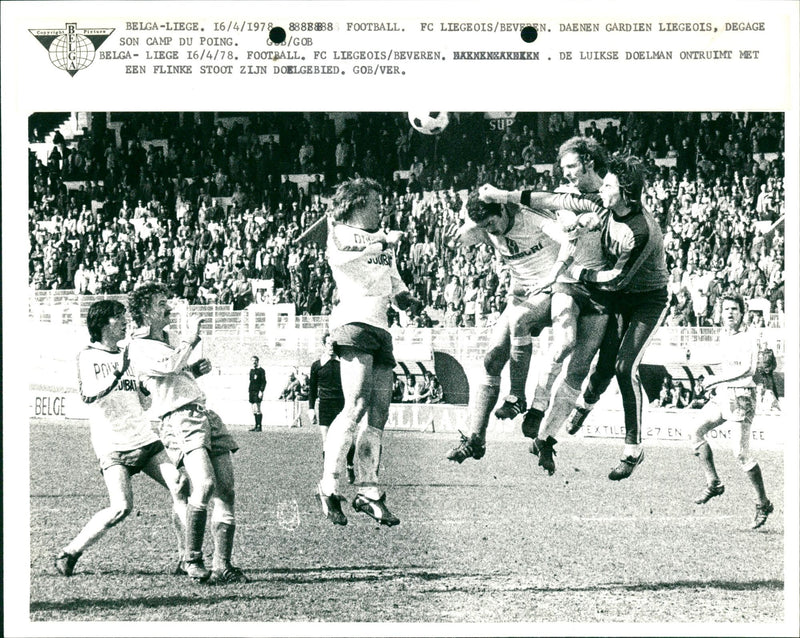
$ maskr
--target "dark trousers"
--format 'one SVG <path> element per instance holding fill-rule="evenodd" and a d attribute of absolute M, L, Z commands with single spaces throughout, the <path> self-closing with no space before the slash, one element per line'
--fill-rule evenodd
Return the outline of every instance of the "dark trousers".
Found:
<path fill-rule="evenodd" d="M 597 363 L 583 397 L 587 403 L 595 403 L 611 382 L 612 378 L 616 377 L 622 398 L 626 433 L 625 444 L 640 444 L 641 440 L 642 391 L 638 373 L 638 367 L 647 344 L 657 327 L 663 322 L 666 312 L 668 295 L 665 289 L 640 293 L 615 293 L 613 297 L 613 308 L 599 352 Z"/>

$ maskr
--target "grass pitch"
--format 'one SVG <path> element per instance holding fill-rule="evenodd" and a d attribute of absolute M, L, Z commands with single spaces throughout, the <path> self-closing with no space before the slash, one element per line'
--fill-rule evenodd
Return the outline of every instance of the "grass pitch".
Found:
<path fill-rule="evenodd" d="M 31 425 L 31 621 L 225 621 L 420 622 L 651 623 L 682 622 L 771 623 L 784 620 L 783 454 L 757 451 L 775 512 L 762 530 L 750 530 L 754 507 L 749 486 L 729 450 L 715 450 L 726 493 L 701 507 L 692 503 L 703 484 L 702 474 L 687 445 L 649 445 L 646 459 L 629 480 L 613 484 L 605 476 L 618 459 L 622 444 L 563 439 L 558 445 L 557 472 L 550 478 L 537 465 L 521 435 L 490 438 L 485 458 L 458 465 L 444 458 L 458 436 L 388 431 L 384 441 L 382 475 L 390 508 L 402 521 L 398 527 L 387 529 L 344 505 L 350 523 L 341 529 L 324 520 L 313 494 L 321 469 L 320 439 L 316 429 L 269 429 L 260 434 L 234 429 L 242 449 L 235 455 L 237 490 L 237 534 L 233 561 L 251 577 L 251 583 L 216 587 L 198 585 L 170 573 L 177 560 L 166 492 L 142 475 L 134 478 L 134 513 L 82 556 L 71 579 L 58 575 L 52 564 L 54 555 L 108 499 L 84 426 L 39 423 Z M 356 490 L 349 485 L 345 495 L 351 500 Z"/>

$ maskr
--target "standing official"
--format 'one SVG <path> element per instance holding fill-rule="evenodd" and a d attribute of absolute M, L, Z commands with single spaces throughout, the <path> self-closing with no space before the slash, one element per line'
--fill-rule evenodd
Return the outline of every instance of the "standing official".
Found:
<path fill-rule="evenodd" d="M 263 399 L 263 394 L 266 387 L 266 381 L 265 372 L 263 368 L 259 366 L 259 358 L 256 356 L 252 356 L 252 366 L 249 372 L 249 384 L 248 388 L 249 402 L 251 406 L 255 422 L 254 428 L 249 431 L 262 432 L 262 421 L 263 417 L 261 409 L 261 403 Z"/>
<path fill-rule="evenodd" d="M 308 414 L 310 422 L 318 425 L 322 437 L 323 453 L 329 427 L 335 418 L 342 410 L 344 406 L 344 399 L 339 361 L 334 352 L 334 345 L 328 332 L 323 337 L 324 352 L 320 358 L 312 363 L 309 376 Z M 352 443 L 347 453 L 346 464 L 348 481 L 351 485 L 355 480 L 355 476 L 353 463 L 356 446 Z"/>

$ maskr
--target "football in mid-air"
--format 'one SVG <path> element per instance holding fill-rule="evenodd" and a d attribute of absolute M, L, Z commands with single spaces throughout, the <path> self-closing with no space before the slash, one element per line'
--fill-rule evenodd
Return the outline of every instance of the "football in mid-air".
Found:
<path fill-rule="evenodd" d="M 413 128 L 421 133 L 428 135 L 435 135 L 441 133 L 449 123 L 448 112 L 408 112 L 408 118 Z"/>

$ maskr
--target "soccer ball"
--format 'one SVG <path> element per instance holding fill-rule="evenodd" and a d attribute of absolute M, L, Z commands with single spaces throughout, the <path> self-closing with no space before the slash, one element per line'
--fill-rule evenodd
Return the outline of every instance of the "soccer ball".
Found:
<path fill-rule="evenodd" d="M 413 128 L 421 133 L 428 135 L 435 135 L 441 133 L 449 123 L 448 112 L 408 112 L 408 118 Z"/>

